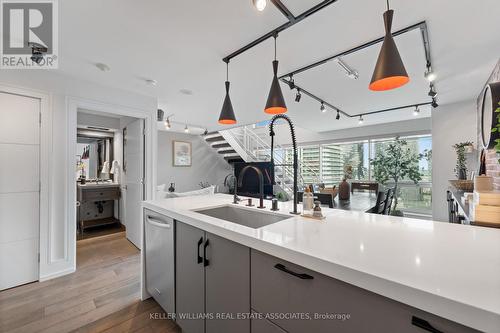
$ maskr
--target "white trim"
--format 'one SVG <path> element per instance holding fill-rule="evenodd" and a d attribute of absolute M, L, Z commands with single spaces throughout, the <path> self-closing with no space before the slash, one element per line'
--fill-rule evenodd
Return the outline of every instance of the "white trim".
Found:
<path fill-rule="evenodd" d="M 45 272 L 50 264 L 49 256 L 51 239 L 50 234 L 51 226 L 52 222 L 51 201 L 50 197 L 52 180 L 51 175 L 52 138 L 52 98 L 51 94 L 37 90 L 2 84 L 0 87 L 1 92 L 39 99 L 40 103 L 41 122 L 40 127 L 40 192 L 39 251 L 40 255 L 39 272 L 39 281 L 45 278 Z"/>
<path fill-rule="evenodd" d="M 152 110 L 146 110 L 117 105 L 108 104 L 92 100 L 75 97 L 66 97 L 67 123 L 67 162 L 66 172 L 67 193 L 65 205 L 66 209 L 67 229 L 67 240 L 68 258 L 73 270 L 77 269 L 76 268 L 76 193 L 74 157 L 76 154 L 76 143 L 77 113 L 78 109 L 83 109 L 143 119 L 145 120 L 146 135 L 145 150 L 145 166 L 146 188 L 145 194 L 146 200 L 150 200 L 154 198 L 155 192 L 157 155 L 156 157 L 157 141 L 157 128 L 156 109 Z"/>
<path fill-rule="evenodd" d="M 67 268 L 69 269 L 62 270 L 49 274 L 46 275 L 42 277 L 40 277 L 39 282 L 43 282 L 48 280 L 62 276 L 76 272 L 74 268 Z"/>

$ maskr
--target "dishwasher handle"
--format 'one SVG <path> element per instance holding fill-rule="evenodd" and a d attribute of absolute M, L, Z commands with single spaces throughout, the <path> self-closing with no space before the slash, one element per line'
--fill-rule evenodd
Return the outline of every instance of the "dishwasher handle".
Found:
<path fill-rule="evenodd" d="M 171 222 L 158 219 L 159 218 L 155 218 L 149 215 L 146 216 L 146 221 L 150 224 L 157 227 L 170 229 L 171 227 Z"/>

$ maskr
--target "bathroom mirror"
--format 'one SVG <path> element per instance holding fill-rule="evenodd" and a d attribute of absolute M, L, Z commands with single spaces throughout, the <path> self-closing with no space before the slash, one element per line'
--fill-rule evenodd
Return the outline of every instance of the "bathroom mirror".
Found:
<path fill-rule="evenodd" d="M 97 179 L 106 180 L 111 179 L 110 174 L 110 169 L 113 158 L 113 133 L 104 133 L 100 132 L 94 133 L 90 131 L 78 131 L 77 136 L 77 153 L 76 157 L 77 169 L 77 178 L 80 178 L 83 174 L 87 180 L 92 179 Z"/>

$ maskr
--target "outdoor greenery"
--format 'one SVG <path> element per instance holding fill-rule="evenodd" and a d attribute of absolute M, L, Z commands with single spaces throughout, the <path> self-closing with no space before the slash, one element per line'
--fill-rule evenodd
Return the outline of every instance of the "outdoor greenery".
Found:
<path fill-rule="evenodd" d="M 457 160 L 456 165 L 454 171 L 456 175 L 457 179 L 466 179 L 468 170 L 467 168 L 466 157 L 465 152 L 466 154 L 466 148 L 470 146 L 472 146 L 472 142 L 468 141 L 466 142 L 458 143 L 454 145 L 453 146 L 457 154 Z"/>
<path fill-rule="evenodd" d="M 389 181 L 394 182 L 394 204 L 392 214 L 402 214 L 397 209 L 399 189 L 399 182 L 404 179 L 408 179 L 417 184 L 422 178 L 419 167 L 419 162 L 424 156 L 424 154 L 418 154 L 411 150 L 406 140 L 397 137 L 393 142 L 388 143 L 385 150 L 377 154 L 375 158 L 370 160 L 374 170 L 374 177 L 380 184 L 385 184 Z"/>
<path fill-rule="evenodd" d="M 498 114 L 496 115 L 497 121 L 497 126 L 492 129 L 492 133 L 496 133 L 500 132 L 500 102 L 498 103 L 499 107 L 494 111 Z M 496 144 L 495 147 L 497 154 L 500 154 L 500 138 L 495 140 Z M 500 155 L 498 161 L 500 164 Z"/>

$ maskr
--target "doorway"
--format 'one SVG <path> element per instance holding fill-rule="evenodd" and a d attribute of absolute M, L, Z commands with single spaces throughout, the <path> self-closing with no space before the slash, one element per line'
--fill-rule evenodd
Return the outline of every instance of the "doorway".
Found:
<path fill-rule="evenodd" d="M 76 214 L 77 241 L 97 237 L 102 237 L 114 233 L 123 233 L 132 244 L 140 250 L 141 245 L 140 236 L 140 216 L 141 203 L 145 198 L 145 119 L 110 113 L 99 112 L 94 110 L 78 109 L 77 112 L 76 173 L 76 191 L 77 195 Z"/>

